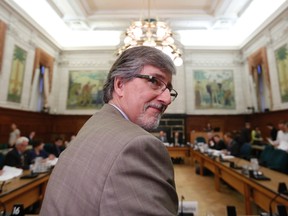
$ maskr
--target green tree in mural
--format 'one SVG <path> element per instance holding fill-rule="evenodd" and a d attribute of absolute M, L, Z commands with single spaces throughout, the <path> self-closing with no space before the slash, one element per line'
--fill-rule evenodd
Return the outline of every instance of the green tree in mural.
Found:
<path fill-rule="evenodd" d="M 21 69 L 21 65 L 25 64 L 26 58 L 26 51 L 17 46 L 16 45 L 14 49 L 13 60 L 14 64 L 13 65 L 12 73 L 14 73 L 10 80 L 11 90 L 9 93 L 8 98 L 8 100 L 16 102 L 20 102 L 20 96 L 22 85 L 23 73 L 24 72 L 19 70 L 23 70 L 23 66 Z"/>
<path fill-rule="evenodd" d="M 288 52 L 286 46 L 287 45 L 284 45 L 277 50 L 276 55 L 277 63 L 278 61 L 279 77 L 280 88 L 281 94 L 282 102 L 284 102 L 288 101 L 288 89 L 287 70 L 287 66 L 286 64 L 288 56 Z"/>

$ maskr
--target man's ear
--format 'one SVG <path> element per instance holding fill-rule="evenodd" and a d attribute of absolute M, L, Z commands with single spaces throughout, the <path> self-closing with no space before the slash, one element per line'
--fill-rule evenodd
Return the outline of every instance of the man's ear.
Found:
<path fill-rule="evenodd" d="M 123 93 L 124 83 L 122 78 L 116 77 L 114 81 L 114 90 L 117 95 L 122 96 L 123 96 Z"/>

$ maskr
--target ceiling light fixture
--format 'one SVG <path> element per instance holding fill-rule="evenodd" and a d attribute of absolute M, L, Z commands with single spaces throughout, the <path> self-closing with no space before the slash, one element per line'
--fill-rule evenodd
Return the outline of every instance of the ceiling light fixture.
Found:
<path fill-rule="evenodd" d="M 120 55 L 124 51 L 127 49 L 138 46 L 147 46 L 154 47 L 162 51 L 169 56 L 170 56 L 176 66 L 180 66 L 183 64 L 182 53 L 180 49 L 175 45 L 175 41 L 173 37 L 173 33 L 167 23 L 160 21 L 150 17 L 150 0 L 148 0 L 148 18 L 143 20 L 133 21 L 126 31 L 125 33 L 124 44 L 117 51 L 116 55 Z"/>

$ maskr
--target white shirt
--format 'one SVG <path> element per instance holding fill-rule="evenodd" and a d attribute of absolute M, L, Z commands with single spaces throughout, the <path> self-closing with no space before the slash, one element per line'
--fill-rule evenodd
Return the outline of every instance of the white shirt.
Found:
<path fill-rule="evenodd" d="M 128 116 L 118 107 L 114 104 L 110 103 L 108 103 L 117 109 L 122 115 L 125 119 L 129 120 Z"/>
<path fill-rule="evenodd" d="M 281 136 L 279 140 L 279 144 L 276 148 L 286 151 L 288 151 L 288 135 L 287 131 L 286 133 L 282 131 L 282 132 Z M 277 142 L 278 140 L 278 133 L 277 135 Z"/>
<path fill-rule="evenodd" d="M 282 149 L 280 150 L 288 151 L 288 142 L 284 141 L 281 141 L 279 145 L 278 144 L 277 149 Z"/>

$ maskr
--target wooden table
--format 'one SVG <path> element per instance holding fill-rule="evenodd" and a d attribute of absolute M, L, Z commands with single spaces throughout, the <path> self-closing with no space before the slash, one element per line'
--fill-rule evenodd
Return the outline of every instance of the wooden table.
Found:
<path fill-rule="evenodd" d="M 214 177 L 215 189 L 220 192 L 220 180 L 222 179 L 239 192 L 244 196 L 245 210 L 247 215 L 253 214 L 252 209 L 252 202 L 253 202 L 264 210 L 269 212 L 269 207 L 271 199 L 275 198 L 277 194 L 279 182 L 283 182 L 288 183 L 288 175 L 275 171 L 269 169 L 264 167 L 260 167 L 260 171 L 264 172 L 264 175 L 271 178 L 271 181 L 265 181 L 255 180 L 241 173 L 241 170 L 237 170 L 229 167 L 229 163 L 225 163 L 221 162 L 217 159 L 213 159 L 207 155 L 195 150 L 190 150 L 194 160 L 198 161 L 200 168 L 200 174 L 203 174 L 203 169 L 204 167 L 208 169 L 214 173 Z M 276 200 L 272 203 L 273 211 L 275 213 L 276 205 L 283 205 L 288 206 L 288 196 L 281 195 L 275 199 Z M 250 162 L 237 158 L 231 159 L 233 161 L 239 166 L 247 165 Z"/>
<path fill-rule="evenodd" d="M 2 191 L 2 193 L 0 193 L 0 202 L 2 202 L 5 206 L 7 211 L 10 212 L 12 209 L 14 204 L 23 204 L 25 209 L 26 208 L 32 205 L 38 201 L 42 201 L 43 200 L 45 191 L 48 181 L 50 175 L 47 173 L 43 174 L 41 174 L 35 178 L 29 179 L 20 179 L 20 177 L 7 181 L 4 185 Z M 23 174 L 27 174 L 29 172 L 25 170 Z"/>
<path fill-rule="evenodd" d="M 167 147 L 167 149 L 169 153 L 170 157 L 177 158 L 183 158 L 185 161 L 186 163 L 190 158 L 190 147 L 188 146 L 183 147 L 179 147 L 175 146 L 176 147 Z"/>

